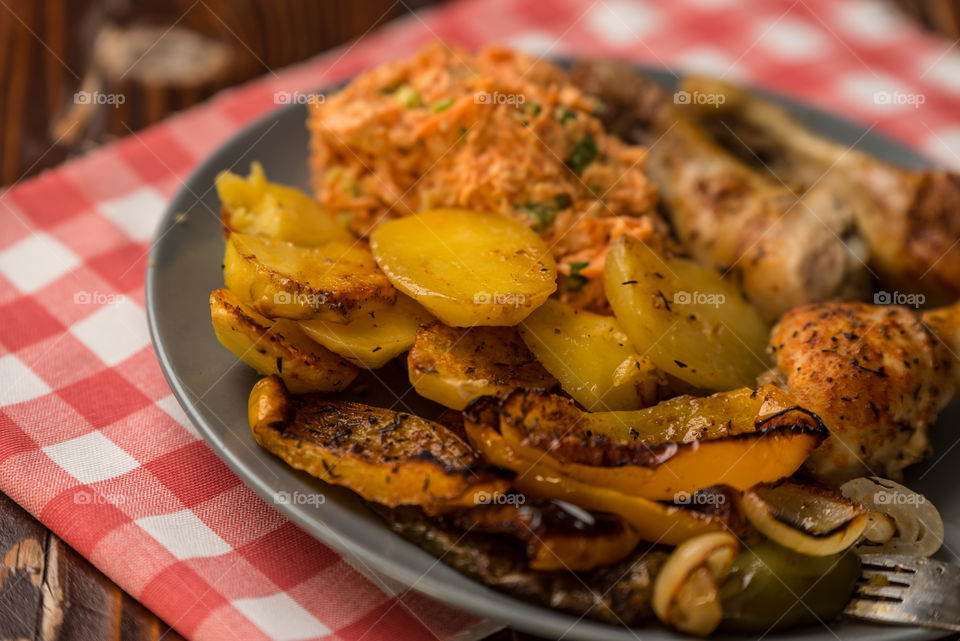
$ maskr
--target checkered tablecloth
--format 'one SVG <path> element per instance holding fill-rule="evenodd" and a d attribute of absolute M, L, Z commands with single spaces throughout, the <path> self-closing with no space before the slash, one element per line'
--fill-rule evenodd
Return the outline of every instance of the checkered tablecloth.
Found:
<path fill-rule="evenodd" d="M 490 625 L 412 592 L 394 590 L 365 575 L 277 513 L 237 479 L 196 434 L 165 383 L 150 344 L 144 312 L 144 272 L 152 233 L 164 206 L 197 163 L 255 117 L 273 108 L 276 91 L 309 91 L 387 59 L 405 55 L 435 37 L 472 48 L 496 40 L 542 55 L 612 56 L 685 70 L 705 71 L 784 92 L 835 111 L 901 139 L 941 162 L 960 167 L 960 54 L 949 43 L 924 33 L 883 3 L 827 0 L 699 0 L 648 2 L 617 0 L 461 0 L 389 24 L 348 45 L 296 67 L 268 73 L 258 80 L 1 193 L 0 202 L 0 488 L 186 637 L 197 640 L 338 638 L 353 641 L 478 638 L 492 631 Z"/>

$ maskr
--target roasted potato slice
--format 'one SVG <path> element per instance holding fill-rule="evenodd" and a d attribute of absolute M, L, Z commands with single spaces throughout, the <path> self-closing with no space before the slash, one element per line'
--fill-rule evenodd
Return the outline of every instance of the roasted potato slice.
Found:
<path fill-rule="evenodd" d="M 529 564 L 532 569 L 582 571 L 618 562 L 630 554 L 640 540 L 636 531 L 619 517 L 605 514 L 592 514 L 563 507 L 560 503 L 543 500 L 529 500 L 522 494 L 501 495 L 505 499 L 514 499 L 512 503 L 489 503 L 453 513 L 449 517 L 452 522 L 465 529 L 481 532 L 510 535 L 522 541 L 526 548 Z"/>
<path fill-rule="evenodd" d="M 557 382 L 539 363 L 527 348 L 514 328 L 501 327 L 452 328 L 437 322 L 419 328 L 408 358 L 409 377 L 415 389 L 420 395 L 453 409 L 462 410 L 470 400 L 479 396 L 500 394 L 515 387 L 552 388 Z"/>
<path fill-rule="evenodd" d="M 492 464 L 513 470 L 517 475 L 513 483 L 514 488 L 530 496 L 564 501 L 592 511 L 618 514 L 635 529 L 642 540 L 674 545 L 699 534 L 728 529 L 733 525 L 720 513 L 708 513 L 661 503 L 652 500 L 583 482 L 564 473 L 536 458 L 527 458 L 511 449 L 499 432 L 499 400 L 493 397 L 482 397 L 474 401 L 465 412 L 465 428 L 470 442 Z"/>
<path fill-rule="evenodd" d="M 661 256 L 638 240 L 628 236 L 621 236 L 612 245 L 605 262 L 605 292 L 617 319 L 637 350 L 645 354 L 661 369 L 698 388 L 720 391 L 753 385 L 756 377 L 769 368 L 765 347 L 770 328 L 735 286 L 710 269 L 686 259 Z"/>
<path fill-rule="evenodd" d="M 615 318 L 575 309 L 557 300 L 549 299 L 516 327 L 526 345 L 548 372 L 558 379 L 562 388 L 589 411 L 638 409 L 656 403 L 661 389 L 666 383 L 665 377 L 650 360 L 637 354 Z"/>
<path fill-rule="evenodd" d="M 306 337 L 292 321 L 280 319 L 275 321 L 266 318 L 244 304 L 226 288 L 211 292 L 210 304 L 213 327 L 219 341 L 245 363 L 264 376 L 279 375 L 290 390 L 296 393 L 309 392 L 327 392 L 345 389 L 355 378 L 359 370 L 341 357 Z"/>
<path fill-rule="evenodd" d="M 556 270 L 554 260 L 542 239 L 533 231 L 520 223 L 499 214 L 450 209 L 430 211 L 385 222 L 375 229 L 370 235 L 371 249 L 379 266 L 396 287 L 416 300 L 447 325 L 464 327 L 516 325 L 556 290 Z"/>
<path fill-rule="evenodd" d="M 679 426 L 680 430 L 698 436 L 688 441 L 674 442 L 642 437 L 639 429 L 635 436 L 617 439 L 591 428 L 593 414 L 583 414 L 570 400 L 541 391 L 515 390 L 506 396 L 500 406 L 500 432 L 507 445 L 525 459 L 537 460 L 565 475 L 586 483 L 656 500 L 672 500 L 715 484 L 725 484 L 740 489 L 789 476 L 801 466 L 812 450 L 829 435 L 817 416 L 799 407 L 782 408 L 771 414 L 754 414 L 751 427 L 742 424 L 743 412 L 733 403 L 728 407 L 733 413 L 714 415 L 694 413 L 693 425 Z M 654 422 L 676 429 L 674 404 L 632 412 L 619 412 L 615 418 L 623 421 L 628 432 L 633 421 L 644 428 Z M 712 425 L 721 434 L 706 437 Z M 699 399 L 688 399 L 695 406 Z"/>
<path fill-rule="evenodd" d="M 504 494 L 511 485 L 511 473 L 483 462 L 468 444 L 442 425 L 409 414 L 343 401 L 332 401 L 317 395 L 291 396 L 278 376 L 260 379 L 251 392 L 248 407 L 249 422 L 255 438 L 262 446 L 294 467 L 332 484 L 347 487 L 365 499 L 388 506 L 420 505 L 426 508 L 475 505 L 488 497 Z"/>
<path fill-rule="evenodd" d="M 403 294 L 399 294 L 393 306 L 357 315 L 348 323 L 336 323 L 324 320 L 299 321 L 299 327 L 307 336 L 353 363 L 367 369 L 378 369 L 394 358 L 407 351 L 413 346 L 418 327 L 433 320 L 432 316 L 417 303 Z"/>
<path fill-rule="evenodd" d="M 268 182 L 260 163 L 254 161 L 251 165 L 250 174 L 245 178 L 227 171 L 218 174 L 215 181 L 217 191 L 222 204 L 221 217 L 225 228 L 230 231 L 264 236 L 306 247 L 320 246 L 332 241 L 353 242 L 352 234 L 342 226 L 312 198 L 300 190 L 280 184 Z"/>
<path fill-rule="evenodd" d="M 319 319 L 345 323 L 362 314 L 391 306 L 396 300 L 397 292 L 377 266 L 363 243 L 330 242 L 320 247 L 306 248 L 264 237 L 233 233 L 228 237 L 224 263 L 225 285 L 244 302 L 266 316 L 298 320 Z"/>

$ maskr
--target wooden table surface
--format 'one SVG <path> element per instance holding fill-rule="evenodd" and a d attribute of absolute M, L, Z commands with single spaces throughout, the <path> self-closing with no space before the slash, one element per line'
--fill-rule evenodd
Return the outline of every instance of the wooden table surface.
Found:
<path fill-rule="evenodd" d="M 5 495 L 0 494 L 0 551 L 4 559 L 0 571 L 0 640 L 52 641 L 58 639 L 77 641 L 119 639 L 126 641 L 157 640 L 180 641 L 182 637 L 118 587 L 67 545 Z"/>

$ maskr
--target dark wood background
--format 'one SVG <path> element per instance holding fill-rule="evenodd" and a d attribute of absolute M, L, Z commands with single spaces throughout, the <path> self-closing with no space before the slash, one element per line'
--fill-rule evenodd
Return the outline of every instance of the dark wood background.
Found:
<path fill-rule="evenodd" d="M 9 185 L 80 152 L 164 118 L 173 111 L 195 104 L 221 89 L 309 57 L 367 32 L 394 18 L 438 1 L 430 0 L 5 0 L 0 3 L 0 185 Z M 123 105 L 95 104 L 76 100 L 78 93 L 123 96 Z"/>

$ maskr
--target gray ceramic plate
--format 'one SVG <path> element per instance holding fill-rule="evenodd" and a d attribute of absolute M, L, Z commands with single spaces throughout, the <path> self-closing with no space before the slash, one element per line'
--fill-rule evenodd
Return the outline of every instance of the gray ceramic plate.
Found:
<path fill-rule="evenodd" d="M 222 285 L 221 260 L 224 245 L 218 216 L 219 202 L 213 187 L 214 175 L 227 168 L 245 174 L 251 161 L 261 161 L 270 179 L 308 188 L 306 107 L 295 104 L 276 111 L 243 130 L 200 165 L 172 201 L 159 227 L 146 276 L 146 300 L 151 332 L 161 366 L 179 402 L 212 448 L 249 486 L 311 534 L 365 567 L 423 592 L 445 603 L 543 637 L 609 641 L 642 638 L 652 641 L 681 638 L 661 628 L 634 631 L 584 620 L 525 603 L 490 589 L 455 572 L 415 546 L 393 534 L 351 492 L 326 485 L 292 469 L 257 446 L 246 423 L 246 398 L 257 376 L 218 343 L 210 325 L 208 293 Z M 922 469 L 915 471 L 908 485 L 929 495 L 947 520 L 947 546 L 960 550 L 960 495 L 955 490 L 954 470 L 960 465 L 960 449 L 950 450 L 953 441 L 946 426 L 957 422 L 944 417 L 934 439 L 937 455 L 946 455 L 925 477 Z M 873 132 L 862 137 L 863 128 L 808 107 L 774 96 L 815 129 L 833 138 L 904 165 L 921 167 L 927 164 L 919 155 Z M 821 626 L 798 629 L 775 636 L 782 639 L 919 639 L 943 636 L 928 631 L 840 622 L 828 630 Z M 401 401 L 423 415 L 434 415 L 438 407 L 410 393 L 403 366 L 390 366 L 369 381 L 366 401 L 386 407 L 399 407 Z M 324 504 L 277 503 L 273 498 L 280 493 L 323 493 Z M 645 70 L 669 86 L 674 76 L 657 70 Z"/>

